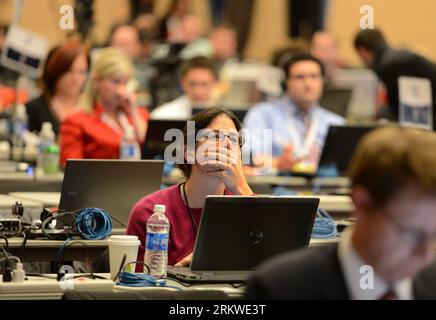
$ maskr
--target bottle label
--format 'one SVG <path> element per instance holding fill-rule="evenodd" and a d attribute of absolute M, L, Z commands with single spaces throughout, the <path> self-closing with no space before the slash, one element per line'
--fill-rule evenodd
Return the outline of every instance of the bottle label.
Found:
<path fill-rule="evenodd" d="M 152 233 L 148 232 L 146 238 L 146 250 L 160 250 L 167 251 L 168 249 L 168 243 L 169 235 L 164 233 Z"/>
<path fill-rule="evenodd" d="M 123 159 L 140 159 L 139 151 L 136 145 L 134 144 L 126 144 L 121 147 L 121 153 L 120 158 Z"/>

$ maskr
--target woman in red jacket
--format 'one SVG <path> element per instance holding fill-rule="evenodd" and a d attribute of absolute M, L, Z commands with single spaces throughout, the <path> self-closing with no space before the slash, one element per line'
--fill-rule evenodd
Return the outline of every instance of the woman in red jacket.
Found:
<path fill-rule="evenodd" d="M 81 102 L 84 111 L 71 116 L 62 123 L 60 130 L 61 161 L 64 166 L 67 159 L 119 159 L 119 151 L 121 140 L 127 127 L 133 126 L 138 142 L 143 143 L 147 127 L 148 111 L 137 106 L 135 96 L 130 88 L 130 84 L 134 73 L 132 63 L 126 55 L 117 49 L 109 48 L 101 51 L 94 62 L 90 80 Z"/>

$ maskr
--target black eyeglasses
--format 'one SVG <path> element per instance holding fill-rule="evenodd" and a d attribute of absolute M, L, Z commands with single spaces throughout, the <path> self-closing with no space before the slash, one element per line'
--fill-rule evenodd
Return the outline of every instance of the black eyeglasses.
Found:
<path fill-rule="evenodd" d="M 386 214 L 386 215 L 395 227 L 395 228 L 398 233 L 402 237 L 407 241 L 414 244 L 418 245 L 426 243 L 431 243 L 436 242 L 436 233 L 431 234 L 427 234 L 427 233 L 421 230 L 414 228 L 405 226 L 392 214 Z"/>
<path fill-rule="evenodd" d="M 243 137 L 237 133 L 235 132 L 229 132 L 229 134 L 224 133 L 224 131 L 220 130 L 201 130 L 197 135 L 197 141 L 203 141 L 201 142 L 210 141 L 214 141 L 225 142 L 227 137 L 231 142 L 233 144 L 237 144 L 241 147 L 243 146 L 245 141 Z"/>

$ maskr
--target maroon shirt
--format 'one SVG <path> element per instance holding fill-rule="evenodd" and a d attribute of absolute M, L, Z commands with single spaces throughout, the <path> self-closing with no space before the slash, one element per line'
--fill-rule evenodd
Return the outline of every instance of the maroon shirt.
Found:
<path fill-rule="evenodd" d="M 144 257 L 146 233 L 146 225 L 148 218 L 153 214 L 154 204 L 161 204 L 166 206 L 166 214 L 170 223 L 170 231 L 168 253 L 168 265 L 174 265 L 188 255 L 193 251 L 197 230 L 194 230 L 192 220 L 188 210 L 182 199 L 178 185 L 176 185 L 153 193 L 143 198 L 135 204 L 130 214 L 126 234 L 131 235 L 135 235 L 139 237 L 141 244 L 138 253 L 138 261 L 143 261 Z M 190 208 L 197 227 L 199 225 L 201 216 L 203 209 Z M 142 267 L 138 266 L 137 271 L 142 273 Z"/>

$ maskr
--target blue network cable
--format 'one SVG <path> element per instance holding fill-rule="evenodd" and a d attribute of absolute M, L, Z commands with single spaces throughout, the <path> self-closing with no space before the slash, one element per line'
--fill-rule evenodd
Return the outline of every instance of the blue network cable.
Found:
<path fill-rule="evenodd" d="M 158 279 L 155 277 L 148 274 L 139 273 L 135 273 L 124 271 L 125 268 L 130 264 L 137 263 L 135 262 L 130 262 L 125 265 L 122 269 L 123 271 L 119 273 L 116 284 L 121 286 L 140 287 L 156 287 L 169 288 L 178 290 L 183 291 L 182 289 L 174 286 L 168 286 L 166 280 L 162 279 Z M 148 271 L 150 269 L 146 266 Z"/>
<path fill-rule="evenodd" d="M 89 240 L 101 240 L 106 238 L 111 235 L 112 229 L 112 221 L 110 215 L 105 211 L 101 209 L 97 208 L 85 208 L 77 212 L 76 223 L 77 230 L 82 238 Z"/>
<path fill-rule="evenodd" d="M 312 238 L 319 239 L 325 239 L 332 238 L 336 237 L 337 233 L 337 227 L 336 223 L 327 212 L 323 208 L 318 208 L 317 214 L 313 228 L 312 233 Z"/>

